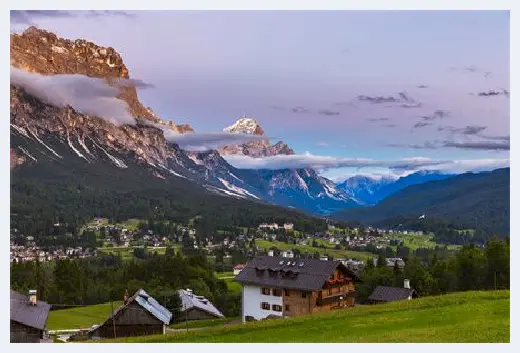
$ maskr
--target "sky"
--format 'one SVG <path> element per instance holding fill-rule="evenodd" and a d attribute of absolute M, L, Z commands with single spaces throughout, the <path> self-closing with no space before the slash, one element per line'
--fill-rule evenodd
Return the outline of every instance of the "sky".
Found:
<path fill-rule="evenodd" d="M 151 84 L 154 88 L 138 89 L 141 101 L 165 120 L 189 124 L 203 136 L 212 136 L 245 114 L 255 117 L 273 143 L 282 140 L 295 150 L 299 162 L 319 158 L 336 161 L 323 165 L 319 172 L 335 181 L 362 172 L 353 164 L 337 162 L 359 159 L 387 161 L 431 159 L 453 161 L 458 171 L 491 169 L 509 163 L 509 11 L 137 11 L 11 12 L 11 32 L 21 32 L 32 24 L 66 38 L 83 38 L 104 46 L 111 46 L 121 54 L 132 78 Z M 397 173 L 383 163 L 368 163 L 362 173 Z M 279 158 L 274 162 L 266 158 L 260 162 L 284 167 Z M 251 163 L 230 158 L 230 162 L 245 166 Z"/>

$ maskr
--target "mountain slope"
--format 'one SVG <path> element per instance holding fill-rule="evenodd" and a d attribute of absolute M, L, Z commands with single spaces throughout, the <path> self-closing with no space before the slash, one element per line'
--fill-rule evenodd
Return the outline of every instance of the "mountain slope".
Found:
<path fill-rule="evenodd" d="M 464 227 L 473 228 L 477 227 L 487 231 L 505 235 L 509 235 L 509 223 L 510 173 L 509 168 L 495 170 L 491 172 L 473 173 L 467 173 L 443 180 L 433 181 L 407 187 L 383 200 L 379 204 L 370 207 L 350 209 L 339 212 L 334 216 L 346 220 L 355 220 L 366 223 L 384 225 L 386 221 L 394 217 L 403 216 L 418 217 L 423 214 L 427 217 L 454 222 Z"/>
<path fill-rule="evenodd" d="M 340 189 L 344 190 L 351 195 L 358 201 L 363 204 L 369 205 L 373 205 L 393 194 L 409 186 L 414 185 L 421 184 L 429 181 L 446 179 L 455 176 L 451 174 L 443 174 L 437 171 L 419 171 L 414 173 L 397 179 L 390 176 L 370 177 L 361 175 L 352 177 L 337 185 Z"/>

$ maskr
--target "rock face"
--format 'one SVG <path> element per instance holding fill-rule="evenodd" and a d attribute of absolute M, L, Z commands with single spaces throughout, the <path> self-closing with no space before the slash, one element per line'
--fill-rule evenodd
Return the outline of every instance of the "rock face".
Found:
<path fill-rule="evenodd" d="M 53 33 L 34 27 L 30 27 L 21 34 L 11 34 L 10 51 L 11 65 L 26 71 L 47 75 L 58 74 L 78 74 L 92 77 L 105 78 L 109 83 L 115 79 L 130 79 L 129 72 L 120 55 L 111 47 L 102 47 L 83 39 L 72 40 L 60 38 Z M 166 125 L 151 109 L 143 107 L 138 98 L 135 86 L 129 85 L 121 88 L 120 98 L 128 104 L 130 112 L 134 117 Z M 172 122 L 168 125 L 175 131 L 189 131 L 192 127 L 184 126 L 180 129 Z"/>
<path fill-rule="evenodd" d="M 237 155 L 235 154 L 245 155 L 253 157 L 264 157 L 278 155 L 280 154 L 291 155 L 295 152 L 286 144 L 282 141 L 277 142 L 275 145 L 271 145 L 268 139 L 262 139 L 260 140 L 253 140 L 241 145 L 232 145 L 221 147 L 218 151 L 223 155 Z M 223 129 L 224 132 L 257 135 L 255 136 L 264 136 L 264 131 L 262 128 L 254 118 L 244 117 L 236 121 L 234 124 Z"/>

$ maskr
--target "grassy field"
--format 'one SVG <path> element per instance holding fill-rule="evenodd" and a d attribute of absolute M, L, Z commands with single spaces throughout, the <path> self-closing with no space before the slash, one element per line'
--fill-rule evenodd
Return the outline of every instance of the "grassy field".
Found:
<path fill-rule="evenodd" d="M 198 328 L 213 327 L 220 326 L 237 321 L 241 319 L 240 317 L 233 317 L 229 318 L 215 319 L 206 320 L 202 320 L 188 321 L 187 328 Z M 169 326 L 170 329 L 186 329 L 186 322 L 181 322 Z"/>
<path fill-rule="evenodd" d="M 333 342 L 344 343 L 353 342 L 510 342 L 510 291 L 488 291 L 486 292 L 473 292 L 455 293 L 442 296 L 420 298 L 416 300 L 369 306 L 360 306 L 350 309 L 316 314 L 309 316 L 229 325 L 190 332 L 174 333 L 164 335 L 108 340 L 103 342 L 239 342 L 247 343 L 260 342 L 285 342 L 289 343 L 306 342 L 326 343 Z"/>
<path fill-rule="evenodd" d="M 110 302 L 101 304 L 74 308 L 50 311 L 48 318 L 47 325 L 47 330 L 70 329 L 88 328 L 95 324 L 99 324 L 108 318 L 111 312 L 111 306 Z M 114 310 L 124 303 L 121 301 L 115 301 L 113 305 Z"/>
<path fill-rule="evenodd" d="M 404 245 L 412 250 L 416 250 L 418 248 L 434 248 L 438 246 L 442 247 L 446 245 L 437 243 L 432 239 L 434 238 L 433 234 L 426 235 L 393 234 L 391 238 L 396 239 L 403 241 Z M 459 245 L 448 245 L 448 250 L 457 250 L 462 247 Z M 397 246 L 391 246 L 395 249 Z"/>
<path fill-rule="evenodd" d="M 133 257 L 133 247 L 105 247 L 97 249 L 99 253 L 107 255 L 111 253 L 117 256 L 121 255 L 123 260 L 131 260 Z M 156 252 L 160 255 L 164 255 L 167 247 L 148 247 L 147 249 L 150 254 Z M 177 253 L 180 248 L 177 244 L 171 245 Z"/>
<path fill-rule="evenodd" d="M 366 261 L 369 258 L 375 257 L 375 255 L 367 252 L 361 252 L 342 249 L 338 250 L 334 249 L 333 245 L 327 244 L 329 247 L 325 249 L 321 248 L 315 248 L 310 245 L 305 245 L 287 244 L 283 242 L 275 241 L 271 241 L 259 239 L 255 240 L 256 245 L 262 248 L 267 249 L 273 246 L 281 250 L 290 250 L 294 248 L 298 249 L 302 252 L 306 252 L 312 254 L 317 251 L 322 255 L 326 253 L 335 257 L 336 258 L 355 258 Z"/>

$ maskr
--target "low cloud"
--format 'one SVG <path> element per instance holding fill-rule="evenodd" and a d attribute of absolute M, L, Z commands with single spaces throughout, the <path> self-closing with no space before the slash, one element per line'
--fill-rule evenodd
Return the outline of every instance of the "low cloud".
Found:
<path fill-rule="evenodd" d="M 463 160 L 435 160 L 423 157 L 417 157 L 409 158 L 393 161 L 388 161 L 368 159 L 355 159 L 339 158 L 327 156 L 318 156 L 308 153 L 297 155 L 282 155 L 260 158 L 256 158 L 240 155 L 229 155 L 223 156 L 230 164 L 237 168 L 244 169 L 269 169 L 273 170 L 284 169 L 294 169 L 311 168 L 320 170 L 324 170 L 336 168 L 355 168 L 360 169 L 368 167 L 376 167 L 387 168 L 392 171 L 400 172 L 418 170 L 444 170 L 449 171 L 458 170 L 459 172 L 483 170 L 489 170 L 509 166 L 509 159 Z"/>
<path fill-rule="evenodd" d="M 416 87 L 422 89 L 428 88 L 430 87 L 426 85 L 421 84 Z"/>
<path fill-rule="evenodd" d="M 340 112 L 336 111 L 326 110 L 327 109 L 323 110 L 319 110 L 318 113 L 321 115 L 331 116 L 335 116 L 340 115 Z"/>
<path fill-rule="evenodd" d="M 181 134 L 176 132 L 165 126 L 157 124 L 153 125 L 163 130 L 164 132 L 165 139 L 170 142 L 175 143 L 182 149 L 189 151 L 202 151 L 215 150 L 221 147 L 229 145 L 239 145 L 252 141 L 265 139 L 267 137 L 248 134 L 241 134 L 224 132 L 206 133 L 189 133 Z"/>
<path fill-rule="evenodd" d="M 387 121 L 390 119 L 388 118 L 369 118 L 368 121 L 372 122 L 376 122 Z"/>
<path fill-rule="evenodd" d="M 316 145 L 320 147 L 328 147 L 330 144 L 328 142 L 324 141 L 319 141 Z"/>
<path fill-rule="evenodd" d="M 309 113 L 309 110 L 307 108 L 301 107 L 297 106 L 299 107 L 295 107 L 291 109 L 291 112 L 294 113 L 298 114 L 303 113 Z"/>
<path fill-rule="evenodd" d="M 110 85 L 103 79 L 90 77 L 83 75 L 70 75 L 66 74 L 54 75 L 43 75 L 35 73 L 30 73 L 17 68 L 11 67 L 10 74 L 10 83 L 25 90 L 26 92 L 47 103 L 55 106 L 61 108 L 69 106 L 82 113 L 103 118 L 111 122 L 116 125 L 131 124 L 135 124 L 135 119 L 129 112 L 127 103 L 117 97 L 121 92 L 121 88 L 131 86 L 150 86 L 139 80 L 128 80 L 122 79 L 115 81 Z"/>
<path fill-rule="evenodd" d="M 462 149 L 477 150 L 510 150 L 510 142 L 495 142 L 485 141 L 469 142 L 471 141 L 459 142 L 448 141 L 444 143 L 444 147 L 450 147 Z"/>

